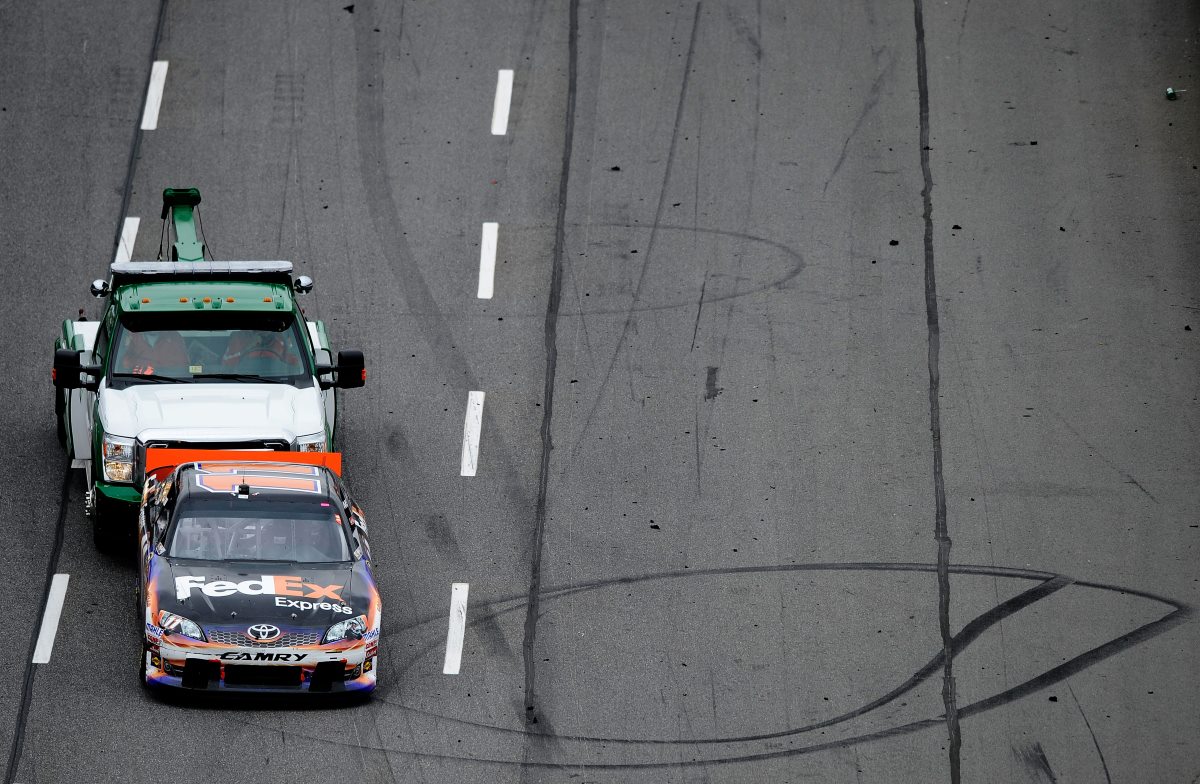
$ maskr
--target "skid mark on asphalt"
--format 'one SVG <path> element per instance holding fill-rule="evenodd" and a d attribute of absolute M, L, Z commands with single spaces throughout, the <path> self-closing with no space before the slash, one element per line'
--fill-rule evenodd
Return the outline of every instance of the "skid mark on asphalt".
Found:
<path fill-rule="evenodd" d="M 663 219 L 667 188 L 675 159 L 693 63 L 702 5 L 699 1 L 695 7 L 688 47 L 685 59 L 680 91 L 655 214 L 642 264 L 634 290 L 632 302 L 627 310 L 619 339 L 599 384 L 596 396 L 581 429 L 579 439 L 572 451 L 576 451 L 593 420 L 604 390 L 608 383 L 617 360 L 622 351 L 635 320 L 635 314 L 642 297 L 647 271 L 653 260 L 656 241 Z"/>
<path fill-rule="evenodd" d="M 478 740 L 490 743 L 501 736 L 523 741 L 513 758 L 485 759 L 413 748 L 386 748 L 389 753 L 427 759 L 469 759 L 473 762 L 543 768 L 650 769 L 729 764 L 810 754 L 946 726 L 942 716 L 905 721 L 880 729 L 803 746 L 792 745 L 795 737 L 816 731 L 820 733 L 889 704 L 936 676 L 946 652 L 938 649 L 926 664 L 896 687 L 872 701 L 831 718 L 782 731 L 733 737 L 685 738 L 642 738 L 557 735 L 544 729 L 517 729 L 447 716 L 379 698 L 411 719 L 410 727 L 421 737 L 423 722 L 439 728 L 448 723 L 485 734 Z M 1017 701 L 1187 622 L 1193 614 L 1191 606 L 1153 593 L 1102 583 L 1074 580 L 1067 576 L 1027 569 L 988 566 L 960 565 L 947 567 L 951 574 L 1037 582 L 1034 586 L 972 619 L 951 641 L 950 656 L 957 656 L 988 630 L 999 626 L 1001 621 L 1069 587 L 1142 599 L 1169 608 L 1169 612 L 1105 643 L 1084 651 L 1035 677 L 958 709 L 962 719 Z M 543 589 L 544 599 L 559 599 L 597 590 L 653 582 L 748 575 L 825 572 L 870 573 L 890 572 L 938 574 L 939 564 L 862 562 L 802 564 L 679 571 L 583 582 Z M 478 603 L 471 625 L 484 618 L 496 619 L 522 609 L 524 596 L 516 595 Z M 436 635 L 435 650 L 444 640 L 431 624 L 445 621 L 445 615 L 439 613 L 400 628 L 386 628 L 386 633 L 413 636 L 424 626 Z M 718 757 L 679 759 L 679 747 L 711 746 Z M 555 758 L 530 756 L 530 741 L 544 749 L 557 742 Z M 355 744 L 313 736 L 313 741 L 342 746 Z M 571 753 L 569 760 L 560 756 L 565 749 Z M 637 762 L 638 753 L 651 759 Z M 569 748 L 567 744 L 582 744 L 582 748 Z"/>

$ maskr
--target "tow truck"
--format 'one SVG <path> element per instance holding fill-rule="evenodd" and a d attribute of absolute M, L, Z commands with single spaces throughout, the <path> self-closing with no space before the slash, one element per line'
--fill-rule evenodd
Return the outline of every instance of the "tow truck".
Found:
<path fill-rule="evenodd" d="M 323 322 L 306 320 L 296 296 L 310 293 L 314 282 L 308 275 L 296 275 L 289 261 L 217 261 L 207 249 L 198 220 L 199 191 L 193 187 L 164 189 L 160 246 L 156 261 L 113 261 L 108 278 L 92 281 L 91 295 L 106 302 L 100 320 L 65 319 L 55 345 L 52 373 L 58 436 L 74 468 L 83 468 L 86 483 L 85 512 L 91 519 L 95 546 L 107 552 L 132 539 L 145 476 L 145 458 L 148 448 L 183 448 L 321 452 L 333 451 L 337 390 L 364 386 L 367 375 L 361 351 L 339 351 L 335 364 Z"/>

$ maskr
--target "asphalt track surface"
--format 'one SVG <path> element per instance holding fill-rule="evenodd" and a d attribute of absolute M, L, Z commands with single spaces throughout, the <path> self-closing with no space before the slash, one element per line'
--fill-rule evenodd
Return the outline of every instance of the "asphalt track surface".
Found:
<path fill-rule="evenodd" d="M 1200 774 L 1200 630 L 1197 362 L 1200 336 L 1197 6 L 1185 1 L 720 2 L 224 2 L 0 2 L 0 363 L 5 381 L 0 620 L 0 732 L 10 781 L 797 782 L 1194 782 Z M 106 271 L 123 217 L 142 217 L 134 258 L 154 258 L 162 187 L 199 186 L 208 242 L 218 258 L 288 258 L 318 281 L 307 311 L 326 320 L 337 347 L 367 352 L 369 386 L 343 394 L 339 438 L 350 482 L 368 512 L 386 613 L 381 689 L 362 706 L 158 701 L 137 686 L 132 568 L 94 552 L 81 504 L 84 487 L 55 444 L 49 362 L 60 319 L 99 311 L 85 287 Z M 51 662 L 29 664 L 50 574 L 71 575 Z M 442 674 L 451 582 L 471 584 L 460 674 Z M 486 392 L 476 476 L 459 475 L 468 392 Z M 499 223 L 494 298 L 477 299 L 480 226 Z M 170 62 L 157 129 L 138 131 L 152 60 Z M 507 134 L 489 133 L 498 69 L 516 72 Z M 1167 102 L 1166 86 L 1196 90 Z"/>

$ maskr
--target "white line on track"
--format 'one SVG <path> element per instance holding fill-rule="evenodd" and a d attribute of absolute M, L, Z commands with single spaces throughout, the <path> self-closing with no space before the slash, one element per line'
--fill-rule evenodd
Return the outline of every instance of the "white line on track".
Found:
<path fill-rule="evenodd" d="M 492 135 L 506 135 L 507 129 L 514 74 L 513 70 L 503 69 L 498 71 L 497 85 L 494 103 L 491 131 Z"/>
<path fill-rule="evenodd" d="M 156 130 L 159 112 L 161 105 L 168 65 L 167 61 L 154 61 L 152 68 L 141 125 L 141 130 Z"/>
<path fill-rule="evenodd" d="M 470 391 L 466 410 L 461 458 L 461 476 L 475 476 L 477 467 L 478 459 L 480 434 L 485 393 L 481 391 Z"/>
<path fill-rule="evenodd" d="M 140 222 L 140 218 L 136 217 L 126 217 L 124 221 L 119 243 L 114 261 L 119 262 L 125 262 L 130 261 Z"/>
<path fill-rule="evenodd" d="M 64 602 L 69 576 L 65 574 L 54 574 L 47 598 L 47 602 L 32 661 L 35 664 L 45 664 L 49 663 Z"/>
<path fill-rule="evenodd" d="M 446 649 L 443 674 L 458 674 L 460 670 L 462 650 L 464 638 L 469 583 L 453 583 L 449 619 Z"/>
<path fill-rule="evenodd" d="M 494 277 L 498 239 L 498 223 L 490 222 L 484 222 L 482 228 L 479 279 L 477 297 L 483 299 L 491 299 L 493 295 Z"/>

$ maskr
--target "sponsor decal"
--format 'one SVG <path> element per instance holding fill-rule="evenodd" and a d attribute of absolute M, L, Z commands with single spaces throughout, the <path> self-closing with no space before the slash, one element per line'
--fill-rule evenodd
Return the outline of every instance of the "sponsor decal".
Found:
<path fill-rule="evenodd" d="M 271 624 L 260 623 L 252 625 L 247 629 L 246 636 L 250 639 L 257 642 L 270 642 L 279 639 L 283 633 L 279 627 Z"/>
<path fill-rule="evenodd" d="M 148 622 L 145 624 L 146 636 L 154 640 L 159 640 L 161 637 L 163 632 L 162 628 L 154 624 Z"/>
<path fill-rule="evenodd" d="M 373 665 L 373 658 L 369 658 L 362 664 L 362 669 L 363 673 L 372 671 Z"/>
<path fill-rule="evenodd" d="M 323 602 L 317 603 L 299 600 L 294 600 L 283 597 L 277 596 L 274 601 L 276 607 L 306 611 L 317 609 L 337 612 L 349 615 L 353 614 L 352 610 L 348 605 Z"/>
<path fill-rule="evenodd" d="M 284 662 L 299 662 L 307 658 L 308 654 L 264 652 L 227 652 L 220 655 L 220 660 L 228 661 Z"/>
<path fill-rule="evenodd" d="M 179 601 L 183 601 L 190 597 L 193 591 L 199 589 L 204 595 L 215 598 L 230 596 L 236 593 L 253 596 L 262 595 L 274 595 L 278 597 L 291 597 L 328 600 L 344 604 L 344 599 L 336 592 L 345 586 L 339 584 L 321 585 L 304 582 L 301 577 L 290 575 L 263 575 L 259 578 L 236 582 L 225 580 L 217 580 L 209 582 L 205 576 L 197 575 L 182 575 L 175 578 L 176 595 Z"/>

